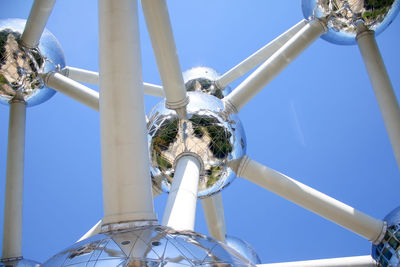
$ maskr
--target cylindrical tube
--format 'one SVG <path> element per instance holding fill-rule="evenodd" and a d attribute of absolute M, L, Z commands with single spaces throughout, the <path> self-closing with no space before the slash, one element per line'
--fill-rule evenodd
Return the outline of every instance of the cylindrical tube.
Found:
<path fill-rule="evenodd" d="M 9 127 L 8 136 L 7 161 L 6 174 L 5 204 L 4 215 L 3 238 L 2 259 L 21 257 L 22 255 L 22 223 L 23 201 L 23 187 L 24 165 L 25 139 L 26 104 L 23 99 L 14 98 L 10 103 Z"/>
<path fill-rule="evenodd" d="M 242 177 L 291 201 L 351 231 L 373 242 L 379 242 L 383 237 L 386 227 L 384 222 L 371 217 L 343 203 L 320 192 L 280 173 L 274 170 L 260 164 L 252 160 L 245 156 L 241 163 L 237 174 Z"/>
<path fill-rule="evenodd" d="M 266 60 L 272 55 L 281 47 L 292 37 L 306 25 L 307 21 L 304 19 L 266 45 L 251 55 L 243 61 L 222 75 L 216 82 L 219 88 L 224 88 L 234 81 L 242 76 Z"/>
<path fill-rule="evenodd" d="M 184 156 L 179 159 L 175 168 L 174 179 L 172 183 L 162 221 L 162 225 L 168 226 L 177 230 L 189 230 L 194 231 L 195 218 L 197 198 L 199 177 L 200 173 L 200 163 L 196 157 L 188 155 L 189 156 Z"/>
<path fill-rule="evenodd" d="M 75 81 L 77 81 L 90 84 L 98 84 L 99 82 L 99 74 L 96 72 L 91 71 L 73 67 L 67 66 L 61 70 L 61 73 L 65 76 Z"/>
<path fill-rule="evenodd" d="M 326 31 L 326 26 L 324 22 L 318 19 L 315 19 L 307 24 L 288 41 L 266 61 L 247 78 L 232 91 L 224 100 L 226 102 L 233 106 L 234 111 L 238 111 L 248 102 L 287 66 L 305 50 L 310 45 L 322 34 Z"/>
<path fill-rule="evenodd" d="M 97 111 L 99 110 L 99 94 L 98 92 L 83 85 L 59 73 L 51 72 L 44 75 L 44 79 L 46 86 L 50 87 L 64 94 L 93 109 Z"/>
<path fill-rule="evenodd" d="M 361 256 L 349 257 L 337 258 L 325 259 L 291 262 L 277 263 L 267 264 L 258 264 L 257 267 L 377 267 L 377 262 L 371 258 L 373 257 L 369 256 Z"/>
<path fill-rule="evenodd" d="M 188 102 L 187 96 L 177 52 L 171 25 L 167 6 L 165 0 L 142 0 L 141 2 L 147 26 L 150 36 L 159 72 L 165 92 L 167 108 L 178 110 L 186 110 L 185 108 Z M 186 117 L 186 111 L 184 111 L 185 115 Z"/>
<path fill-rule="evenodd" d="M 202 199 L 202 205 L 208 230 L 210 236 L 222 242 L 226 243 L 226 229 L 224 213 L 221 193 L 212 196 L 204 199 Z"/>
<path fill-rule="evenodd" d="M 154 212 L 152 195 L 146 132 L 144 102 L 139 35 L 137 1 L 133 0 L 99 0 L 99 47 L 100 91 L 100 120 L 104 211 L 103 225 L 114 223 L 142 220 L 157 220 Z"/>
<path fill-rule="evenodd" d="M 26 47 L 30 48 L 34 48 L 38 46 L 40 39 L 52 10 L 56 0 L 35 0 L 33 4 L 23 33 L 21 39 L 22 44 Z"/>
<path fill-rule="evenodd" d="M 400 167 L 400 114 L 399 105 L 395 94 L 389 77 L 381 55 L 374 36 L 374 31 L 368 30 L 360 24 L 359 28 L 363 29 L 357 34 L 357 42 L 368 73 L 386 128 L 399 169 Z"/>

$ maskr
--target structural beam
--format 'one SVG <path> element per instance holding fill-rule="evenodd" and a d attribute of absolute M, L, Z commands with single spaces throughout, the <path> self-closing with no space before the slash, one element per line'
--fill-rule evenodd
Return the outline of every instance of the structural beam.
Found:
<path fill-rule="evenodd" d="M 202 206 L 209 233 L 210 236 L 224 243 L 226 242 L 226 227 L 224 213 L 221 192 L 215 195 L 201 200 Z"/>
<path fill-rule="evenodd" d="M 65 76 L 75 81 L 91 84 L 96 85 L 100 84 L 99 83 L 99 76 L 98 72 L 91 71 L 73 67 L 67 66 L 61 70 L 61 73 Z M 161 86 L 144 82 L 143 84 L 144 90 L 144 94 L 145 94 L 158 97 L 163 97 L 165 96 L 163 88 Z"/>
<path fill-rule="evenodd" d="M 142 76 L 138 19 L 137 0 L 98 0 L 99 14 L 99 47 L 100 93 L 100 124 L 102 161 L 104 214 L 103 225 L 134 221 L 148 221 L 157 220 L 154 212 L 150 174 L 148 169 L 149 163 L 145 119 L 144 98 Z"/>
<path fill-rule="evenodd" d="M 237 175 L 246 179 L 264 188 L 285 198 L 290 201 L 319 215 L 365 238 L 374 243 L 379 243 L 382 239 L 386 231 L 386 222 L 375 219 L 343 203 L 320 192 L 278 172 L 252 160 L 245 155 L 240 162 L 234 161 L 228 164 L 232 168 L 236 171 Z"/>
<path fill-rule="evenodd" d="M 24 161 L 25 143 L 26 104 L 22 97 L 17 94 L 10 102 L 9 128 L 8 133 L 7 163 L 6 170 L 6 177 L 5 200 L 3 234 L 2 259 L 17 258 L 22 256 L 22 230 L 23 196 Z"/>
<path fill-rule="evenodd" d="M 225 73 L 217 79 L 216 83 L 219 88 L 224 88 L 234 81 L 241 77 L 248 72 L 266 60 L 272 55 L 307 24 L 307 21 L 304 19 L 266 45 L 244 60 Z"/>
<path fill-rule="evenodd" d="M 179 231 L 182 230 L 189 230 L 194 231 L 195 217 L 197 200 L 198 186 L 200 171 L 200 163 L 196 157 L 188 155 L 180 158 L 177 163 L 175 170 L 174 177 L 169 194 L 167 202 L 162 221 L 162 225 L 167 226 Z"/>
<path fill-rule="evenodd" d="M 165 92 L 167 108 L 174 109 L 181 118 L 186 118 L 186 107 L 188 100 L 181 69 L 178 57 L 174 38 L 171 25 L 167 6 L 165 0 L 142 0 L 141 2 L 147 26 L 151 40 L 160 75 Z"/>
<path fill-rule="evenodd" d="M 21 44 L 28 48 L 33 48 L 37 47 L 42 34 L 45 28 L 48 19 L 52 11 L 53 7 L 55 3 L 55 0 L 35 0 L 33 4 L 24 30 L 21 39 Z"/>
<path fill-rule="evenodd" d="M 233 112 L 237 112 L 247 103 L 287 66 L 305 50 L 310 45 L 327 30 L 326 23 L 321 19 L 316 19 L 309 22 L 277 51 L 271 56 L 247 78 L 232 91 L 228 96 L 224 98 L 224 101 L 231 110 Z"/>
<path fill-rule="evenodd" d="M 99 220 L 91 229 L 80 238 L 77 242 L 79 242 L 92 236 L 99 234 L 101 231 L 102 224 L 102 220 Z"/>
<path fill-rule="evenodd" d="M 392 85 L 379 49 L 375 39 L 375 35 L 374 31 L 368 30 L 361 22 L 358 26 L 358 31 L 356 39 L 372 85 L 386 128 L 399 169 L 400 167 L 400 114 L 399 105 L 395 94 Z"/>
<path fill-rule="evenodd" d="M 366 256 L 345 257 L 339 258 L 324 259 L 314 260 L 303 261 L 291 262 L 278 263 L 266 264 L 259 264 L 255 266 L 260 267 L 377 267 L 377 262 L 368 255 Z"/>

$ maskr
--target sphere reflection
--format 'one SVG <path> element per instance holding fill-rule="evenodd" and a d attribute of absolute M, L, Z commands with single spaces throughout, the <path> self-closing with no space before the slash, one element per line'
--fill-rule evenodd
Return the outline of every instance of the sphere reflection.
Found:
<path fill-rule="evenodd" d="M 236 251 L 246 259 L 254 265 L 261 264 L 260 258 L 259 257 L 254 248 L 247 242 L 240 239 L 236 237 L 230 236 L 226 236 L 226 241 L 227 245 L 234 249 Z"/>
<path fill-rule="evenodd" d="M 7 261 L 0 261 L 0 267 L 39 267 L 40 265 L 40 263 L 31 260 L 25 259 L 22 258 L 22 259 Z"/>
<path fill-rule="evenodd" d="M 162 101 L 156 105 L 148 116 L 148 121 L 147 128 L 149 136 L 149 147 L 151 162 L 151 172 L 153 180 L 153 185 L 165 192 L 169 192 L 173 180 L 176 161 L 181 155 L 190 154 L 195 154 L 202 162 L 201 176 L 199 182 L 199 197 L 206 197 L 220 191 L 232 181 L 235 177 L 233 170 L 226 166 L 227 161 L 239 158 L 245 154 L 245 135 L 240 121 L 236 115 L 226 112 L 223 102 L 219 99 L 213 96 L 197 92 L 188 92 L 188 96 L 190 100 L 187 107 L 188 119 L 184 120 L 179 119 L 175 111 L 165 108 L 165 101 Z"/>
<path fill-rule="evenodd" d="M 398 207 L 387 215 L 384 219 L 388 225 L 387 231 L 384 238 L 380 244 L 372 246 L 372 256 L 378 263 L 379 267 L 388 267 L 386 266 L 400 267 L 400 207 Z"/>
<path fill-rule="evenodd" d="M 55 91 L 44 86 L 44 82 L 40 76 L 41 73 L 45 73 L 57 69 L 57 65 L 61 68 L 65 66 L 65 62 L 62 50 L 56 39 L 49 31 L 45 30 L 41 38 L 39 48 L 31 49 L 26 48 L 21 45 L 21 36 L 25 26 L 26 21 L 21 19 L 6 19 L 0 21 L 0 103 L 7 104 L 19 91 L 29 106 L 31 106 L 39 104 L 47 100 L 54 95 Z"/>
<path fill-rule="evenodd" d="M 375 31 L 377 35 L 381 33 L 393 21 L 400 9 L 400 0 L 315 0 L 302 0 L 302 8 L 305 18 L 313 17 L 314 14 L 317 17 L 322 17 L 329 16 L 328 26 L 329 30 L 326 34 L 322 35 L 322 38 L 330 42 L 338 44 L 343 44 L 347 45 L 356 43 L 355 39 L 356 35 L 357 25 L 361 20 L 366 25 L 368 29 Z"/>
<path fill-rule="evenodd" d="M 169 228 L 158 226 L 143 226 L 128 230 L 112 232 L 97 235 L 77 243 L 56 255 L 43 264 L 42 267 L 83 266 L 127 266 L 131 267 L 138 266 L 252 266 L 252 264 L 243 258 L 236 252 L 227 246 L 219 242 L 194 232 L 177 232 Z"/>

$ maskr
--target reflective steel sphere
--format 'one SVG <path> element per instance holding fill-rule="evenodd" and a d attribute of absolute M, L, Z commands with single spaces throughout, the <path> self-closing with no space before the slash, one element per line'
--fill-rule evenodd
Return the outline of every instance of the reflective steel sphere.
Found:
<path fill-rule="evenodd" d="M 168 193 L 174 176 L 175 166 L 179 157 L 186 154 L 195 154 L 202 162 L 202 168 L 199 183 L 198 197 L 203 198 L 218 192 L 230 183 L 235 177 L 234 171 L 225 165 L 228 161 L 239 158 L 245 154 L 246 144 L 244 130 L 236 114 L 230 114 L 225 110 L 223 102 L 214 96 L 198 92 L 188 92 L 189 102 L 187 108 L 188 120 L 180 120 L 174 111 L 165 107 L 165 100 L 157 104 L 149 114 L 147 126 L 151 164 L 151 172 L 154 186 Z"/>
<path fill-rule="evenodd" d="M 388 225 L 387 231 L 383 240 L 380 244 L 372 246 L 372 256 L 378 263 L 379 267 L 400 267 L 400 207 L 398 207 L 387 215 L 384 219 Z"/>
<path fill-rule="evenodd" d="M 370 30 L 374 30 L 377 35 L 383 31 L 393 20 L 399 11 L 400 7 L 400 0 L 302 0 L 302 8 L 305 18 L 313 17 L 314 13 L 316 17 L 321 17 L 330 16 L 328 23 L 329 32 L 321 36 L 322 38 L 332 43 L 348 45 L 356 43 L 355 37 L 358 22 L 362 21 Z"/>
<path fill-rule="evenodd" d="M 54 90 L 45 87 L 42 79 L 39 74 L 54 70 L 59 66 L 61 68 L 65 66 L 65 59 L 61 47 L 55 38 L 49 31 L 45 30 L 40 41 L 39 47 L 35 49 L 27 49 L 21 45 L 21 37 L 26 21 L 21 19 L 6 19 L 0 21 L 0 102 L 6 104 L 13 98 L 18 91 L 21 92 L 28 106 L 33 106 L 41 103 L 47 100 L 56 93 Z"/>
<path fill-rule="evenodd" d="M 206 67 L 195 67 L 184 72 L 183 75 L 185 83 L 186 88 L 188 92 L 195 91 L 202 92 L 207 94 L 212 95 L 220 99 L 227 95 L 230 91 L 230 87 L 224 88 L 220 88 L 216 85 L 216 81 L 220 75 L 216 71 L 210 68 Z"/>
<path fill-rule="evenodd" d="M 227 245 L 234 249 L 236 251 L 246 259 L 254 265 L 259 264 L 261 264 L 261 262 L 258 255 L 252 246 L 248 243 L 236 237 L 230 236 L 226 236 L 226 241 Z"/>
<path fill-rule="evenodd" d="M 143 266 L 252 266 L 252 264 L 244 259 L 236 252 L 227 246 L 219 242 L 202 235 L 192 232 L 177 232 L 169 228 L 158 226 L 145 226 L 135 228 L 130 230 L 111 232 L 97 235 L 77 243 L 60 253 L 56 255 L 43 264 L 42 267 L 83 266 L 88 266 L 92 267 L 99 266 L 126 266 L 130 267 Z"/>
<path fill-rule="evenodd" d="M 0 261 L 0 267 L 38 267 L 41 265 L 38 262 L 26 259 L 18 259 L 20 260 L 6 261 Z"/>

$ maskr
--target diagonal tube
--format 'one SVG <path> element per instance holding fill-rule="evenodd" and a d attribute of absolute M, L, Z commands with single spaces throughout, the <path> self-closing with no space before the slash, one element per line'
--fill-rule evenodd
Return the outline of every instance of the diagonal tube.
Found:
<path fill-rule="evenodd" d="M 306 261 L 288 262 L 279 263 L 265 264 L 259 264 L 255 266 L 260 267 L 376 267 L 378 266 L 376 262 L 369 254 L 365 256 L 358 256 L 350 257 L 334 258 L 328 259 L 310 260 Z"/>
<path fill-rule="evenodd" d="M 222 242 L 226 243 L 226 229 L 224 213 L 221 192 L 215 195 L 201 200 L 203 210 L 209 233 L 210 236 Z"/>
<path fill-rule="evenodd" d="M 397 163 L 397 164 L 400 169 L 400 114 L 399 105 L 395 94 L 388 74 L 377 44 L 375 39 L 375 35 L 374 31 L 368 30 L 361 22 L 358 26 L 358 32 L 356 37 L 359 49 L 363 59 L 376 97 L 388 134 Z"/>
<path fill-rule="evenodd" d="M 321 35 L 327 30 L 325 22 L 321 19 L 315 19 L 309 22 L 276 52 L 270 57 L 247 78 L 232 91 L 228 96 L 224 98 L 224 102 L 232 109 L 232 112 L 237 112 L 260 91 L 275 77 Z"/>
<path fill-rule="evenodd" d="M 54 89 L 91 108 L 99 112 L 99 94 L 98 92 L 83 85 L 69 78 L 68 78 L 61 74 L 56 72 L 50 72 L 43 75 L 42 76 L 46 86 Z"/>
<path fill-rule="evenodd" d="M 177 52 L 171 25 L 167 6 L 165 0 L 142 0 L 141 2 L 147 26 L 151 40 L 160 75 L 165 92 L 167 108 L 174 109 L 182 119 L 186 117 L 186 107 L 188 100 Z"/>
<path fill-rule="evenodd" d="M 217 79 L 216 83 L 219 88 L 224 88 L 234 81 L 236 80 L 266 60 L 272 55 L 307 24 L 307 20 L 303 19 L 291 28 L 257 51 L 225 73 Z"/>
<path fill-rule="evenodd" d="M 99 14 L 99 53 L 100 87 L 100 123 L 102 162 L 104 215 L 102 227 L 111 226 L 133 221 L 156 221 L 153 205 L 150 174 L 148 169 L 149 163 L 145 119 L 144 100 L 142 76 L 138 19 L 138 3 L 134 0 L 98 0 Z"/>
<path fill-rule="evenodd" d="M 65 76 L 75 81 L 91 84 L 98 85 L 99 83 L 99 76 L 98 72 L 91 71 L 73 67 L 67 66 L 61 70 L 61 73 Z M 164 97 L 164 91 L 162 87 L 158 85 L 143 82 L 144 91 L 144 95 L 145 94 L 158 97 Z"/>
<path fill-rule="evenodd" d="M 174 177 L 169 194 L 162 221 L 162 225 L 167 226 L 179 231 L 188 230 L 194 231 L 195 218 L 197 199 L 198 187 L 200 172 L 200 163 L 196 157 L 190 155 L 186 155 L 178 159 L 175 172 Z"/>
<path fill-rule="evenodd" d="M 25 139 L 26 104 L 26 103 L 18 93 L 10 102 L 9 128 L 8 135 L 7 161 L 6 174 L 5 203 L 4 214 L 3 237 L 2 259 L 6 259 L 22 257 L 22 222 L 23 200 L 23 187 L 24 165 Z"/>
<path fill-rule="evenodd" d="M 252 160 L 245 155 L 239 162 L 235 161 L 227 164 L 236 171 L 237 175 L 246 179 L 264 188 L 285 198 L 290 201 L 319 215 L 369 240 L 374 243 L 379 243 L 382 239 L 386 231 L 386 222 L 375 219 L 341 202 L 278 172 Z"/>
<path fill-rule="evenodd" d="M 37 48 L 38 44 L 52 10 L 56 0 L 35 0 L 33 4 L 23 33 L 21 38 L 21 42 L 25 47 L 30 48 Z"/>

